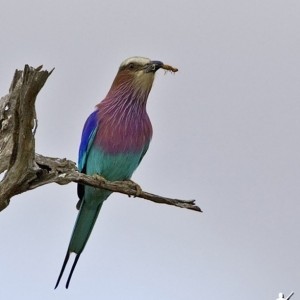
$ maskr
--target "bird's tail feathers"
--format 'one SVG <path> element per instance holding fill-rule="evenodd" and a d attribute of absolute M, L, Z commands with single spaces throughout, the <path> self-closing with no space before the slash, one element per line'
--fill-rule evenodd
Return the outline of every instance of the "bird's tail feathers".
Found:
<path fill-rule="evenodd" d="M 94 226 L 103 203 L 104 202 L 100 202 L 97 207 L 92 207 L 87 203 L 84 200 L 80 208 L 72 234 L 68 249 L 69 249 L 69 252 L 74 252 L 78 254 L 82 252 L 88 240 Z"/>
<path fill-rule="evenodd" d="M 65 259 L 62 266 L 55 288 L 58 286 L 67 264 L 69 259 L 72 252 L 76 253 L 76 256 L 66 283 L 66 288 L 68 288 L 73 272 L 79 259 L 80 255 L 84 248 L 88 240 L 93 228 L 99 213 L 103 203 L 102 201 L 97 207 L 90 207 L 84 200 L 79 211 L 76 221 L 72 234 L 71 238 Z"/>
<path fill-rule="evenodd" d="M 56 289 L 60 282 L 61 278 L 63 274 L 68 261 L 69 260 L 70 254 L 69 250 L 68 250 L 65 257 L 60 273 L 58 278 L 54 289 Z"/>

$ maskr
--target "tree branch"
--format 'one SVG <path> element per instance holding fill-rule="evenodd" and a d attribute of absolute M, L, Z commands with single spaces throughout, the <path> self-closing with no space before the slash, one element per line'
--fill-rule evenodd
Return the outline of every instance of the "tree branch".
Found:
<path fill-rule="evenodd" d="M 37 124 L 35 108 L 35 104 L 36 98 L 39 92 L 52 72 L 43 71 L 41 66 L 35 69 L 25 64 L 24 71 L 16 70 L 8 95 L 4 96 L 0 100 L 0 173 L 7 170 L 4 177 L 0 183 L 0 211 L 8 206 L 11 198 L 16 195 L 36 188 L 43 185 L 51 183 L 55 183 L 63 185 L 73 182 L 89 185 L 91 186 L 142 198 L 158 203 L 171 205 L 201 212 L 201 209 L 195 204 L 195 200 L 183 200 L 167 198 L 142 191 L 138 193 L 136 186 L 132 181 L 123 181 L 111 182 L 100 176 L 89 176 L 83 173 L 79 173 L 74 162 L 66 159 L 54 158 L 48 157 L 35 153 L 35 142 L 34 135 Z"/>

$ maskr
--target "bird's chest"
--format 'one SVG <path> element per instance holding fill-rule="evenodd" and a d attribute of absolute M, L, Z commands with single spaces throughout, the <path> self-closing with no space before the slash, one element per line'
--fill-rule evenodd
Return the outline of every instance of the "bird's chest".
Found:
<path fill-rule="evenodd" d="M 131 118 L 127 119 L 117 118 L 108 118 L 102 117 L 92 146 L 89 153 L 87 163 L 87 174 L 93 174 L 97 173 L 112 181 L 129 179 L 134 171 L 137 167 L 148 148 L 152 135 L 152 129 L 150 121 L 148 117 L 144 118 Z"/>
<path fill-rule="evenodd" d="M 152 135 L 152 127 L 149 119 L 147 115 L 139 116 L 133 114 L 126 116 L 110 116 L 104 117 L 100 123 L 95 139 L 95 145 L 100 148 L 106 153 L 113 155 L 129 153 L 138 153 L 142 151 L 150 142 Z"/>

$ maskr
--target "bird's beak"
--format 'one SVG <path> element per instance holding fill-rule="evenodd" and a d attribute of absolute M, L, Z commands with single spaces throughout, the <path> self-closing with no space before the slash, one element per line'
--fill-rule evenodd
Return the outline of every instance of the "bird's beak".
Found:
<path fill-rule="evenodd" d="M 151 72 L 155 73 L 158 69 L 162 68 L 165 65 L 160 61 L 151 61 L 150 63 L 145 66 L 145 72 L 147 73 Z"/>

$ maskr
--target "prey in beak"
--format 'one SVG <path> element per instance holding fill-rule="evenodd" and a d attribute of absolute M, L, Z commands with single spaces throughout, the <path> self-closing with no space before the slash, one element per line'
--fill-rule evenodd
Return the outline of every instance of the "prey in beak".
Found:
<path fill-rule="evenodd" d="M 163 63 L 164 62 L 158 61 L 151 61 L 151 62 L 145 65 L 145 71 L 146 73 L 151 72 L 155 72 L 159 69 L 163 69 L 167 71 L 174 72 L 174 73 L 178 71 L 178 69 L 171 66 Z"/>

